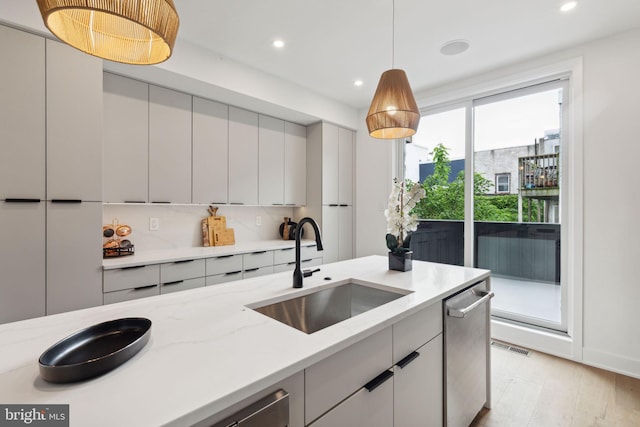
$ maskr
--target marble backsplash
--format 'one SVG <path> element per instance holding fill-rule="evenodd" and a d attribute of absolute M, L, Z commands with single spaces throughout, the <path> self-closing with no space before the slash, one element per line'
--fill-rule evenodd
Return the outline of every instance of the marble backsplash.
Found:
<path fill-rule="evenodd" d="M 167 249 L 202 246 L 201 219 L 209 215 L 206 205 L 103 204 L 103 224 L 110 224 L 116 218 L 120 224 L 126 224 L 132 227 L 132 234 L 128 237 L 135 246 L 136 252 L 148 250 Z M 285 216 L 291 217 L 294 209 L 287 207 L 233 206 L 219 206 L 218 215 L 225 215 L 228 228 L 234 228 L 235 242 L 245 242 L 276 239 L 280 238 L 278 230 Z M 157 218 L 159 222 L 159 230 L 150 231 L 150 218 Z"/>

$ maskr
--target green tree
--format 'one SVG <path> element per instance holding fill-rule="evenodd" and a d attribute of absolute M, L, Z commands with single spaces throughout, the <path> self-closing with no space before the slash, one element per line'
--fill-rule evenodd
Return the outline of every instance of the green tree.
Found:
<path fill-rule="evenodd" d="M 451 169 L 448 148 L 439 143 L 431 153 L 434 164 L 434 173 L 425 178 L 422 185 L 427 195 L 414 207 L 413 211 L 421 219 L 464 220 L 464 171 L 460 172 L 453 181 L 449 183 L 449 176 Z M 479 173 L 474 173 L 474 212 L 475 220 L 484 221 L 496 221 L 517 222 L 517 195 L 487 195 L 492 191 L 493 183 Z"/>

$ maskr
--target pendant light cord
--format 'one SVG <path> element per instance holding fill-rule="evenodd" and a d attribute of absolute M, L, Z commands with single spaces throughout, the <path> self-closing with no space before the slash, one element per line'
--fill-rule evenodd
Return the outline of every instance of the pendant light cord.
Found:
<path fill-rule="evenodd" d="M 395 50 L 395 0 L 392 0 L 392 65 L 392 69 L 394 68 Z"/>

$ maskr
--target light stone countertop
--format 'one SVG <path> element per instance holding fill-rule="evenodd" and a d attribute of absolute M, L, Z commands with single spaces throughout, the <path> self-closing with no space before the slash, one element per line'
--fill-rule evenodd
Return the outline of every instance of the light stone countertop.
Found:
<path fill-rule="evenodd" d="M 277 250 L 291 248 L 295 248 L 295 241 L 291 240 L 287 241 L 283 240 L 264 240 L 260 241 L 242 242 L 233 245 L 210 247 L 196 247 L 169 249 L 151 250 L 137 252 L 133 255 L 120 257 L 108 258 L 103 259 L 103 269 L 106 270 L 143 265 L 213 257 L 271 250 Z M 306 246 L 315 245 L 315 240 L 303 240 L 301 245 Z M 322 256 L 322 252 L 319 252 L 319 256 Z"/>
<path fill-rule="evenodd" d="M 304 289 L 293 289 L 291 273 L 282 273 L 213 286 L 0 325 L 0 404 L 70 404 L 71 426 L 132 426 L 189 425 L 216 413 L 402 319 L 460 290 L 488 277 L 490 271 L 416 261 L 411 272 L 388 271 L 386 257 L 372 256 L 320 266 L 321 271 L 304 280 Z M 124 317 L 146 317 L 153 321 L 150 341 L 136 356 L 109 373 L 83 382 L 59 385 L 47 383 L 39 377 L 38 360 L 41 353 L 56 342 L 79 330 L 98 323 Z M 350 279 L 371 284 L 376 287 L 398 288 L 413 292 L 384 305 L 309 335 L 269 318 L 246 307 L 257 302 L 272 302 L 306 293 L 319 288 L 334 286 Z"/>

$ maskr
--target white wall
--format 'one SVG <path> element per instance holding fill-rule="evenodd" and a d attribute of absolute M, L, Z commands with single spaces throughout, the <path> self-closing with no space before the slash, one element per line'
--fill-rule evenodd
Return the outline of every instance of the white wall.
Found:
<path fill-rule="evenodd" d="M 640 157 L 640 80 L 640 31 L 634 31 L 622 35 L 590 44 L 584 48 L 584 202 L 584 360 L 588 363 L 608 367 L 640 377 L 640 282 L 637 265 L 640 259 L 640 227 L 637 222 L 640 215 L 638 164 Z"/>
<path fill-rule="evenodd" d="M 384 214 L 388 202 L 393 176 L 393 166 L 396 159 L 395 154 L 395 141 L 376 139 L 369 136 L 365 121 L 367 110 L 362 110 L 359 114 L 358 127 L 356 135 L 355 162 L 355 183 L 356 187 L 355 214 L 355 227 L 356 231 L 355 252 L 356 257 L 372 255 L 386 255 L 387 251 L 385 238 L 386 232 L 386 220 Z"/>
<path fill-rule="evenodd" d="M 574 159 L 584 170 L 584 212 L 577 212 L 572 221 L 584 220 L 582 240 L 583 262 L 582 281 L 576 284 L 578 322 L 583 323 L 574 326 L 578 336 L 573 339 L 581 348 L 566 351 L 565 356 L 575 358 L 586 363 L 640 378 L 640 281 L 636 265 L 640 257 L 640 227 L 637 223 L 640 212 L 637 166 L 640 155 L 640 81 L 640 29 L 507 67 L 469 79 L 416 94 L 419 106 L 433 105 L 455 99 L 468 92 L 468 88 L 486 86 L 487 93 L 493 89 L 492 82 L 505 81 L 505 77 L 533 69 L 553 68 L 553 64 L 581 56 L 583 60 L 583 128 L 583 158 Z M 392 179 L 389 166 L 392 162 L 382 147 L 368 140 L 362 111 L 357 142 L 356 164 L 358 201 L 356 253 L 363 255 L 380 251 L 377 238 L 384 233 L 385 222 L 380 217 L 381 203 L 386 203 L 385 179 Z M 544 333 L 521 345 L 543 346 Z"/>

